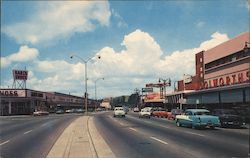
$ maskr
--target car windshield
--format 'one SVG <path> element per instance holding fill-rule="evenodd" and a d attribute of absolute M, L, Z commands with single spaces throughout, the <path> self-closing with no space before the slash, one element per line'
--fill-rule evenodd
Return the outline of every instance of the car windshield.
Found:
<path fill-rule="evenodd" d="M 234 110 L 223 110 L 222 113 L 224 114 L 237 115 L 237 112 Z"/>
<path fill-rule="evenodd" d="M 123 110 L 123 108 L 115 108 L 115 110 Z"/>
<path fill-rule="evenodd" d="M 200 112 L 195 112 L 194 115 L 209 115 L 210 113 L 206 111 L 198 111 Z"/>

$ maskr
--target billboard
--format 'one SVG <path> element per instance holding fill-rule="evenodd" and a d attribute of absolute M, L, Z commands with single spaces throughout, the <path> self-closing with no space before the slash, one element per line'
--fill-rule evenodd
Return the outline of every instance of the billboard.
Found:
<path fill-rule="evenodd" d="M 146 88 L 142 88 L 142 92 L 153 92 L 153 88 L 152 87 L 148 87 Z"/>
<path fill-rule="evenodd" d="M 185 75 L 184 73 L 183 79 L 184 77 L 184 82 L 185 84 L 193 82 L 192 81 L 192 76 L 190 75 Z"/>
<path fill-rule="evenodd" d="M 26 97 L 26 91 L 24 90 L 8 89 L 1 89 L 0 92 L 0 96 L 3 97 Z"/>
<path fill-rule="evenodd" d="M 13 74 L 13 79 L 16 80 L 25 80 L 26 81 L 28 77 L 28 71 L 26 70 L 12 70 Z"/>

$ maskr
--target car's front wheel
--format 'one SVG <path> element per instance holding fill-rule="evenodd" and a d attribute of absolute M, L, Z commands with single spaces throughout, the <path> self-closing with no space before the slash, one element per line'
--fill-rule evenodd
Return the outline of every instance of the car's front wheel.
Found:
<path fill-rule="evenodd" d="M 181 127 L 181 122 L 180 124 L 179 120 L 176 120 L 176 125 L 179 127 Z"/>

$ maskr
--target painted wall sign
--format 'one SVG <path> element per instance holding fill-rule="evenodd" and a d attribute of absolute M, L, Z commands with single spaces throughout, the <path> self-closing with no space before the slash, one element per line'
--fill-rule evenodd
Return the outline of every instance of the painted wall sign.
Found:
<path fill-rule="evenodd" d="M 231 75 L 226 75 L 219 77 L 214 78 L 207 80 L 204 81 L 204 87 L 205 89 L 210 88 L 225 86 L 237 84 L 243 83 L 250 82 L 250 70 L 246 70 L 248 71 L 242 71 L 237 73 L 229 74 Z"/>
<path fill-rule="evenodd" d="M 3 97 L 26 97 L 26 93 L 25 90 L 0 90 L 0 96 Z"/>

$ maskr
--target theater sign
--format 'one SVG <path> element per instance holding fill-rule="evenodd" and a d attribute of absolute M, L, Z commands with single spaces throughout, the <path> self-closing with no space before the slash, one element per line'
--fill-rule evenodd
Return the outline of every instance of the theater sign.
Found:
<path fill-rule="evenodd" d="M 225 86 L 227 86 L 237 84 L 245 83 L 250 82 L 250 71 L 249 69 L 247 70 L 238 72 L 225 75 L 217 77 L 204 80 L 204 87 L 205 89 L 210 88 Z"/>

